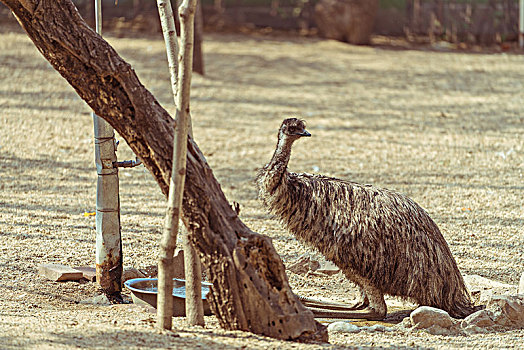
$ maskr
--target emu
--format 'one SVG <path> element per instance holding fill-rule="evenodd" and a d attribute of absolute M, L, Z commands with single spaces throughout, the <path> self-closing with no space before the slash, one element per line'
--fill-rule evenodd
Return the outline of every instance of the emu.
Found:
<path fill-rule="evenodd" d="M 283 121 L 278 134 L 278 143 L 271 160 L 257 175 L 256 182 L 260 197 L 270 213 L 274 214 L 299 241 L 313 247 L 338 266 L 347 278 L 359 287 L 360 297 L 345 316 L 351 318 L 384 319 L 387 313 L 387 307 L 384 298 L 385 294 L 396 296 L 424 305 L 436 307 L 444 310 L 454 317 L 462 318 L 475 311 L 470 295 L 449 248 L 439 229 L 427 212 L 411 199 L 399 193 L 390 190 L 325 176 L 289 172 L 287 168 L 293 143 L 300 138 L 312 136 L 305 128 L 305 122 L 294 117 Z"/>

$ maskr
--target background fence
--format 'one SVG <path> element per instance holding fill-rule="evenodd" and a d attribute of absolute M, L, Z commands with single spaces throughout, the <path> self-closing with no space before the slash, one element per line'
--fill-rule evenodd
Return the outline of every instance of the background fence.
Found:
<path fill-rule="evenodd" d="M 453 42 L 461 42 L 483 44 L 518 40 L 518 0 L 380 0 L 380 6 L 378 11 L 374 29 L 375 34 L 394 36 L 424 36 L 433 41 L 443 40 Z M 305 31 L 314 33 L 316 27 L 314 11 L 315 6 L 320 0 L 202 0 L 204 7 L 204 20 L 206 25 L 214 27 L 245 26 L 262 28 L 269 27 L 275 29 Z M 105 21 L 135 21 L 135 29 L 160 31 L 160 26 L 155 1 L 147 0 L 119 0 L 115 6 L 115 0 L 103 0 Z M 74 0 L 83 16 L 89 22 L 94 24 L 92 0 Z M 3 7 L 4 19 L 7 11 Z"/>

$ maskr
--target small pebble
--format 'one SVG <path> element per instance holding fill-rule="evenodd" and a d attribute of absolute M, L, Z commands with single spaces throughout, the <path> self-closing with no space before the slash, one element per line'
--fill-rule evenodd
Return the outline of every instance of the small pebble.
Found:
<path fill-rule="evenodd" d="M 334 322 L 329 325 L 328 327 L 328 331 L 344 333 L 356 333 L 360 332 L 361 329 L 357 326 L 349 322 L 339 321 L 338 322 Z"/>

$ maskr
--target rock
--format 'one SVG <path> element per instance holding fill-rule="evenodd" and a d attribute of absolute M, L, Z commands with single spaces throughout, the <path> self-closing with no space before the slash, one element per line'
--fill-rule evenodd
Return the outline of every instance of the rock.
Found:
<path fill-rule="evenodd" d="M 513 294 L 515 291 L 515 286 L 513 285 L 507 284 L 493 280 L 477 275 L 464 275 L 464 280 L 468 288 L 473 296 L 478 296 L 479 300 L 479 303 L 484 304 L 490 300 L 493 295 Z"/>
<path fill-rule="evenodd" d="M 413 327 L 413 323 L 411 322 L 411 318 L 409 317 L 405 317 L 402 321 L 395 326 L 397 328 L 409 328 Z"/>
<path fill-rule="evenodd" d="M 465 333 L 470 334 L 484 334 L 490 332 L 488 331 L 491 331 L 486 328 L 479 327 L 474 325 L 470 325 L 462 329 Z"/>
<path fill-rule="evenodd" d="M 371 326 L 365 327 L 363 327 L 360 329 L 372 332 L 384 332 L 393 331 L 393 328 L 389 327 L 384 327 L 386 326 L 380 324 L 376 324 Z"/>
<path fill-rule="evenodd" d="M 492 289 L 484 289 L 483 291 L 482 289 L 478 295 L 478 303 L 484 305 L 491 299 L 493 295 L 498 294 Z M 476 295 L 474 294 L 472 293 L 472 295 Z"/>
<path fill-rule="evenodd" d="M 456 323 L 453 318 L 445 311 L 437 308 L 426 306 L 421 306 L 415 310 L 410 314 L 410 318 L 413 325 L 415 329 L 428 329 L 435 326 L 445 329 L 452 327 Z"/>
<path fill-rule="evenodd" d="M 472 290 L 485 289 L 506 289 L 510 291 L 514 290 L 515 286 L 508 284 L 489 279 L 478 275 L 464 275 L 463 277 L 468 289 Z"/>
<path fill-rule="evenodd" d="M 495 323 L 492 318 L 493 315 L 491 311 L 487 310 L 480 310 L 472 314 L 471 314 L 461 321 L 461 327 L 463 328 L 474 327 L 478 327 L 483 328 L 492 327 Z"/>
<path fill-rule="evenodd" d="M 329 261 L 323 261 L 318 265 L 320 265 L 316 271 L 316 272 L 325 274 L 330 276 L 333 275 L 337 274 L 340 270 L 335 264 Z"/>
<path fill-rule="evenodd" d="M 83 273 L 80 271 L 64 265 L 58 264 L 46 264 L 38 266 L 38 270 L 41 275 L 53 281 L 78 281 L 83 277 Z"/>
<path fill-rule="evenodd" d="M 518 289 L 518 294 L 524 295 L 524 272 L 523 272 L 520 279 Z"/>
<path fill-rule="evenodd" d="M 122 280 L 121 278 L 122 283 L 123 283 L 131 279 L 138 278 L 144 278 L 145 276 L 142 272 L 135 268 L 131 267 L 126 267 L 128 268 L 124 268 L 122 275 Z"/>
<path fill-rule="evenodd" d="M 438 325 L 433 325 L 425 329 L 428 333 L 435 335 L 450 335 L 455 333 L 455 331 L 450 328 L 445 328 Z"/>
<path fill-rule="evenodd" d="M 307 254 L 300 256 L 296 261 L 287 267 L 288 270 L 294 273 L 299 274 L 305 274 L 311 271 L 315 271 L 320 267 L 320 263 L 316 260 L 314 260 Z"/>
<path fill-rule="evenodd" d="M 81 267 L 75 267 L 74 269 L 82 272 L 83 276 L 83 278 L 87 279 L 87 280 L 92 282 L 96 281 L 96 269 L 93 267 L 87 266 L 83 266 Z"/>
<path fill-rule="evenodd" d="M 524 295 L 494 295 L 489 301 L 485 309 L 492 313 L 492 318 L 497 325 L 509 328 L 524 328 Z"/>
<path fill-rule="evenodd" d="M 349 322 L 341 321 L 330 323 L 327 329 L 332 332 L 349 333 L 356 333 L 360 332 L 361 329 L 357 326 Z"/>
<path fill-rule="evenodd" d="M 101 294 L 96 296 L 85 299 L 81 301 L 80 300 L 80 304 L 86 304 L 102 306 L 108 306 L 113 304 L 111 302 L 105 294 Z"/>

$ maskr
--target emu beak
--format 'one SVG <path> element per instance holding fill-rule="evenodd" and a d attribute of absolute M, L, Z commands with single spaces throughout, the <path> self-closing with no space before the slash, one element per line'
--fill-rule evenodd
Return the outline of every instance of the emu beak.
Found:
<path fill-rule="evenodd" d="M 300 136 L 306 137 L 310 137 L 311 135 L 308 131 L 304 130 L 303 132 L 297 134 Z"/>

